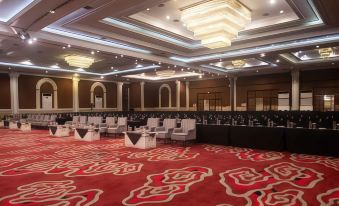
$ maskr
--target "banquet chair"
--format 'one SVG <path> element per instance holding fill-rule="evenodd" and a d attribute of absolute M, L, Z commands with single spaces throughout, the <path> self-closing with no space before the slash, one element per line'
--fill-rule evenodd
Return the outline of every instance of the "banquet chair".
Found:
<path fill-rule="evenodd" d="M 111 127 L 115 126 L 116 118 L 114 117 L 106 117 L 105 122 L 106 123 L 100 123 L 99 125 L 99 129 L 100 133 L 104 133 L 107 134 L 107 130 L 110 126 Z"/>
<path fill-rule="evenodd" d="M 117 125 L 114 125 L 107 128 L 107 134 L 114 134 L 116 138 L 117 133 L 118 134 L 120 134 L 127 131 L 127 117 L 119 117 L 117 123 Z"/>
<path fill-rule="evenodd" d="M 185 146 L 187 141 L 191 141 L 196 140 L 196 120 L 194 119 L 183 119 L 181 122 L 181 128 L 175 128 L 172 134 L 171 135 L 171 141 L 182 141 L 184 146 Z"/>
<path fill-rule="evenodd" d="M 170 141 L 171 137 L 171 136 L 175 127 L 176 127 L 176 119 L 164 119 L 162 127 L 157 127 L 155 128 L 155 132 L 157 133 L 156 137 L 160 139 L 163 139 L 165 144 L 169 139 Z"/>
<path fill-rule="evenodd" d="M 160 118 L 148 118 L 147 121 L 147 125 L 142 126 L 141 125 L 139 129 L 151 130 L 149 131 L 153 132 L 154 131 L 156 127 L 158 127 L 160 122 Z"/>

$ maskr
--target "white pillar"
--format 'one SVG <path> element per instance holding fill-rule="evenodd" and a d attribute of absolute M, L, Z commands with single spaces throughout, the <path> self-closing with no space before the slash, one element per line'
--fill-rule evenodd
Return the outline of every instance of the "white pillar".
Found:
<path fill-rule="evenodd" d="M 14 114 L 18 114 L 19 112 L 19 101 L 18 84 L 18 80 L 19 74 L 14 72 L 15 73 L 9 73 L 10 79 L 10 89 L 11 101 L 11 105 L 12 113 Z"/>
<path fill-rule="evenodd" d="M 185 84 L 186 88 L 186 110 L 189 111 L 190 110 L 189 99 L 190 101 L 189 96 L 189 81 L 186 81 L 186 86 Z"/>
<path fill-rule="evenodd" d="M 144 111 L 144 88 L 145 82 L 140 82 L 140 92 L 141 90 L 140 94 L 141 100 L 140 98 L 140 103 L 141 111 Z"/>
<path fill-rule="evenodd" d="M 234 104 L 233 99 L 233 95 L 234 97 L 233 92 L 234 92 L 233 87 L 233 79 L 234 78 L 230 77 L 228 79 L 228 85 L 230 89 L 229 93 L 230 93 L 229 99 L 230 103 L 229 101 L 230 105 L 230 111 L 234 111 L 233 102 Z"/>
<path fill-rule="evenodd" d="M 78 77 L 74 77 L 72 78 L 73 84 L 73 112 L 79 112 L 79 91 L 78 86 L 80 79 Z"/>
<path fill-rule="evenodd" d="M 233 95 L 234 107 L 234 111 L 237 111 L 237 77 L 234 77 L 233 80 Z"/>
<path fill-rule="evenodd" d="M 179 111 L 180 109 L 180 82 L 178 79 L 176 82 L 176 110 Z"/>
<path fill-rule="evenodd" d="M 300 101 L 300 86 L 299 77 L 300 75 L 299 70 L 294 70 L 291 72 L 292 78 L 292 105 L 291 110 L 296 111 L 297 111 L 301 108 L 299 107 Z"/>
<path fill-rule="evenodd" d="M 123 82 L 118 82 L 117 85 L 117 109 L 118 111 L 122 111 L 122 92 Z"/>
<path fill-rule="evenodd" d="M 54 91 L 54 95 L 53 99 L 54 103 L 54 109 L 58 109 L 58 94 L 57 96 L 58 92 L 56 88 Z"/>

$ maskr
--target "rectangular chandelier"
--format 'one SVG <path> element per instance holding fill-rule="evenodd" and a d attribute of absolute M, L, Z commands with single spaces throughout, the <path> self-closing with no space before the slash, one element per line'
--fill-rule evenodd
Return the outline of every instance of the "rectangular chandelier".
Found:
<path fill-rule="evenodd" d="M 245 28 L 246 25 L 251 22 L 251 11 L 239 2 L 236 0 L 208 0 L 198 4 L 184 8 L 182 11 L 181 20 L 186 26 L 188 30 L 193 32 L 196 39 L 201 40 L 202 45 L 208 48 L 213 49 L 231 46 L 231 41 L 237 37 L 239 32 L 240 31 Z"/>

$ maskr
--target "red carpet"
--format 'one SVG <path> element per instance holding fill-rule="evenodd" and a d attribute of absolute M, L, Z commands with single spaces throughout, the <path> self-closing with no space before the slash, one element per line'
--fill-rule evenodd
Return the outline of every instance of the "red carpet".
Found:
<path fill-rule="evenodd" d="M 48 136 L 47 131 L 34 131 L 30 133 L 0 129 L 0 205 L 23 205 L 27 206 L 44 205 L 103 205 L 168 205 L 172 206 L 189 205 L 231 205 L 235 206 L 250 205 L 272 205 L 276 206 L 285 205 L 339 205 L 339 159 L 327 157 L 311 156 L 208 145 L 194 145 L 185 148 L 178 146 L 158 145 L 157 149 L 143 150 L 124 147 L 122 139 L 105 139 L 91 143 L 73 140 L 73 138 L 53 138 Z"/>

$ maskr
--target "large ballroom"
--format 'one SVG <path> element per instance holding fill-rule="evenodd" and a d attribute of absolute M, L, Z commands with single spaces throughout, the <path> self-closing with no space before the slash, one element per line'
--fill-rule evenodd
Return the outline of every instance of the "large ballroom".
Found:
<path fill-rule="evenodd" d="M 190 206 L 339 206 L 339 0 L 0 0 L 0 206 Z"/>

